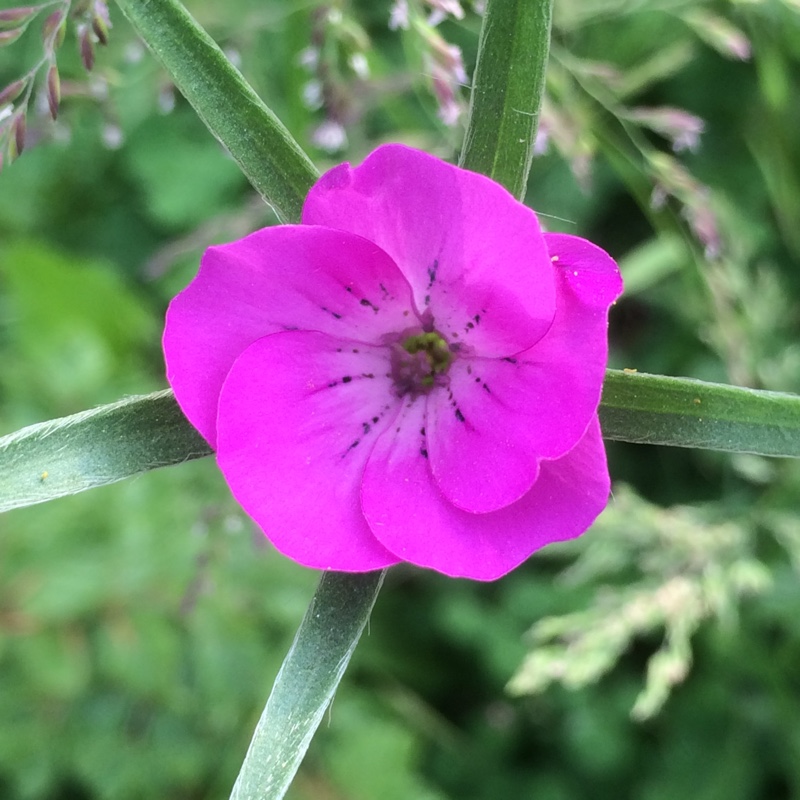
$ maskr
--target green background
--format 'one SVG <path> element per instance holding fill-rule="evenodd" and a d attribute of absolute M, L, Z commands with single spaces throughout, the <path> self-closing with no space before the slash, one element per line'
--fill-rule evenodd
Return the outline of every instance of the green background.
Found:
<path fill-rule="evenodd" d="M 473 584 L 403 567 L 391 570 L 364 638 L 290 794 L 296 800 L 398 798 L 731 798 L 775 800 L 800 797 L 800 473 L 797 462 L 614 443 L 608 446 L 615 498 L 593 531 L 577 542 L 548 549 L 496 584 Z M 800 392 L 800 108 L 797 103 L 800 14 L 789 2 L 712 3 L 558 0 L 548 94 L 559 124 L 548 153 L 534 160 L 526 199 L 550 228 L 586 235 L 619 258 L 628 290 L 611 315 L 612 366 Z M 0 798 L 48 800 L 226 797 L 276 672 L 318 577 L 280 557 L 236 507 L 210 458 L 0 517 Z M 165 304 L 192 277 L 203 249 L 275 220 L 181 97 L 172 99 L 170 84 L 113 7 L 111 45 L 99 52 L 94 77 L 84 75 L 71 35 L 59 54 L 64 99 L 58 124 L 31 110 L 28 152 L 0 174 L 0 432 L 165 386 L 159 340 Z M 388 31 L 389 2 L 338 3 L 342 23 L 320 23 L 321 3 L 191 2 L 189 8 L 227 50 L 241 59 L 244 74 L 322 168 L 342 160 L 358 161 L 379 142 L 398 139 L 454 159 L 464 132 L 439 123 L 418 34 Z M 315 148 L 310 137 L 325 115 L 304 105 L 301 93 L 310 76 L 297 56 L 322 29 L 332 82 L 348 109 L 348 148 L 332 155 Z M 706 120 L 698 152 L 672 154 L 665 139 L 624 119 L 623 106 L 679 106 Z M 698 184 L 683 179 L 683 197 L 655 210 L 650 201 L 655 171 L 667 155 L 678 160 Z M 738 27 L 753 44 L 749 61 L 730 58 L 695 17 L 699 10 Z M 709 261 L 687 225 L 685 202 L 714 211 L 723 255 Z M 5 85 L 38 57 L 36 22 L 22 41 L 0 52 L 0 84 Z M 480 19 L 471 14 L 438 30 L 462 48 L 471 73 Z M 347 66 L 348 55 L 363 48 L 373 73 L 362 84 Z"/>

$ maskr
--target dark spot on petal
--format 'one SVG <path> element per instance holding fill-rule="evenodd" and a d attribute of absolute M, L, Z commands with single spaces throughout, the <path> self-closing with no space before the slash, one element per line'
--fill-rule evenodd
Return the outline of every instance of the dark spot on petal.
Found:
<path fill-rule="evenodd" d="M 424 303 L 426 306 L 429 305 L 430 301 L 430 295 L 426 295 L 424 299 Z"/>
<path fill-rule="evenodd" d="M 366 423 L 362 423 L 363 434 L 365 435 L 369 433 L 371 429 L 371 428 L 370 424 L 365 422 Z"/>
<path fill-rule="evenodd" d="M 352 293 L 352 291 L 353 291 L 351 287 L 345 287 L 345 288 L 348 293 Z"/>
<path fill-rule="evenodd" d="M 463 414 L 459 408 L 456 408 L 455 413 L 457 420 L 461 422 L 465 422 L 465 418 Z"/>
<path fill-rule="evenodd" d="M 428 287 L 426 288 L 430 289 L 435 281 L 438 268 L 438 259 L 433 262 L 431 267 L 427 269 L 429 280 Z"/>
<path fill-rule="evenodd" d="M 427 459 L 428 457 L 428 453 L 426 449 L 425 448 L 421 448 L 420 450 L 420 454 L 425 458 Z"/>
<path fill-rule="evenodd" d="M 360 305 L 366 307 L 371 307 L 375 313 L 378 313 L 379 308 L 373 304 L 370 300 L 366 298 L 362 298 L 360 301 Z"/>
<path fill-rule="evenodd" d="M 357 348 L 353 348 L 355 349 L 352 349 L 352 353 L 356 354 L 360 352 L 359 351 Z"/>
<path fill-rule="evenodd" d="M 420 430 L 420 434 L 423 436 L 427 435 L 426 434 L 425 428 L 423 426 Z"/>
<path fill-rule="evenodd" d="M 517 363 L 517 359 L 509 357 L 506 357 L 502 359 L 502 360 L 512 364 L 516 364 Z"/>
<path fill-rule="evenodd" d="M 466 326 L 466 329 L 469 330 L 473 329 L 475 327 L 473 323 L 472 322 L 468 322 Z"/>
<path fill-rule="evenodd" d="M 371 379 L 375 377 L 373 373 L 362 373 L 362 377 Z"/>
<path fill-rule="evenodd" d="M 379 420 L 379 417 L 377 416 L 373 417 L 372 418 L 372 423 L 376 425 Z"/>
<path fill-rule="evenodd" d="M 338 381 L 333 381 L 329 383 L 328 384 L 328 388 L 331 388 L 336 386 L 337 384 L 338 386 Z"/>
<path fill-rule="evenodd" d="M 360 439 L 355 439 L 350 445 L 347 449 L 342 455 L 341 458 L 344 458 L 348 454 L 350 450 L 352 450 L 359 445 L 360 441 Z"/>
<path fill-rule="evenodd" d="M 344 376 L 342 379 L 342 383 L 348 383 L 352 381 L 352 377 L 350 376 Z"/>

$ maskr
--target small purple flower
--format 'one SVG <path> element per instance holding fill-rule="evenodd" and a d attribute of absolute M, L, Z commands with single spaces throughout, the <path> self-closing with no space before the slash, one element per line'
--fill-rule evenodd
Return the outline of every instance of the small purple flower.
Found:
<path fill-rule="evenodd" d="M 573 236 L 542 233 L 535 215 L 493 181 L 404 146 L 389 145 L 378 148 L 356 169 L 345 163 L 326 173 L 309 192 L 301 224 L 269 228 L 205 252 L 197 278 L 170 304 L 164 338 L 168 377 L 183 411 L 217 452 L 218 463 L 234 495 L 279 550 L 307 567 L 364 572 L 404 561 L 452 575 L 490 581 L 505 574 L 547 543 L 574 537 L 585 531 L 608 502 L 609 479 L 597 413 L 607 355 L 607 311 L 623 287 L 613 259 L 591 243 Z"/>

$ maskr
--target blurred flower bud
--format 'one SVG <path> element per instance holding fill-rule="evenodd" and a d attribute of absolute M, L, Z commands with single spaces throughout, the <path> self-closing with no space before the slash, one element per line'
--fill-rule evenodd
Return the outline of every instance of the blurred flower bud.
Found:
<path fill-rule="evenodd" d="M 454 127 L 458 122 L 464 109 L 463 105 L 456 96 L 452 77 L 443 70 L 436 64 L 432 64 L 431 69 L 432 85 L 438 106 L 438 116 L 447 127 Z"/>
<path fill-rule="evenodd" d="M 348 60 L 351 68 L 356 76 L 364 80 L 368 79 L 370 75 L 369 65 L 366 56 L 362 51 L 351 54 Z"/>
<path fill-rule="evenodd" d="M 656 184 L 651 192 L 650 203 L 651 208 L 655 210 L 660 210 L 665 207 L 669 195 L 665 188 L 659 184 Z"/>
<path fill-rule="evenodd" d="M 95 74 L 90 77 L 87 84 L 89 94 L 94 100 L 103 101 L 107 99 L 109 95 L 108 87 L 108 83 L 106 79 Z"/>
<path fill-rule="evenodd" d="M 48 70 L 46 83 L 47 87 L 47 97 L 50 113 L 54 121 L 57 119 L 61 95 L 60 84 L 60 76 L 56 64 L 52 63 Z"/>
<path fill-rule="evenodd" d="M 674 197 L 682 206 L 681 213 L 692 232 L 704 247 L 706 259 L 713 260 L 719 257 L 722 251 L 722 242 L 716 217 L 711 205 L 711 194 L 709 188 L 695 179 L 684 166 L 666 153 L 654 153 L 648 159 L 655 176 L 655 188 L 651 197 L 651 204 L 654 209 L 663 208 L 668 197 Z"/>
<path fill-rule="evenodd" d="M 158 103 L 159 111 L 163 114 L 169 114 L 174 110 L 176 103 L 175 88 L 173 84 L 169 83 L 161 88 L 158 94 Z"/>
<path fill-rule="evenodd" d="M 464 12 L 458 0 L 427 0 L 428 5 L 433 9 L 427 20 L 428 25 L 435 27 L 447 18 L 448 14 L 459 20 L 464 19 Z"/>
<path fill-rule="evenodd" d="M 544 155 L 549 151 L 550 134 L 547 126 L 542 118 L 540 118 L 533 147 L 533 152 L 534 156 L 539 156 Z"/>
<path fill-rule="evenodd" d="M 751 53 L 751 43 L 745 34 L 725 19 L 719 16 L 699 10 L 692 10 L 681 15 L 684 21 L 708 44 L 726 57 L 732 57 L 742 60 L 749 60 Z"/>
<path fill-rule="evenodd" d="M 684 150 L 696 151 L 699 146 L 700 137 L 705 127 L 704 120 L 681 109 L 666 107 L 648 108 L 643 107 L 631 109 L 625 114 L 626 118 L 650 129 L 670 140 L 673 150 L 677 152 Z"/>
<path fill-rule="evenodd" d="M 144 58 L 145 52 L 145 46 L 138 40 L 127 43 L 124 50 L 124 61 L 129 64 L 137 64 Z"/>
<path fill-rule="evenodd" d="M 94 0 L 93 6 L 92 25 L 95 34 L 100 44 L 106 45 L 108 38 L 108 32 L 112 25 L 109 14 L 106 0 Z"/>
<path fill-rule="evenodd" d="M 304 105 L 308 108 L 313 110 L 318 109 L 323 105 L 323 91 L 321 82 L 316 79 L 311 79 L 303 86 L 302 93 L 302 100 Z"/>
<path fill-rule="evenodd" d="M 0 10 L 0 25 L 5 26 L 6 23 L 13 23 L 24 24 L 35 14 L 40 10 L 40 6 L 26 6 Z"/>
<path fill-rule="evenodd" d="M 7 104 L 13 103 L 25 89 L 27 84 L 26 79 L 19 79 L 12 82 L 0 91 L 0 108 Z"/>
<path fill-rule="evenodd" d="M 715 214 L 711 208 L 707 188 L 696 201 L 684 207 L 683 214 L 693 232 L 704 247 L 704 254 L 709 261 L 717 259 L 721 254 L 722 248 L 720 235 Z"/>
<path fill-rule="evenodd" d="M 241 69 L 242 65 L 242 59 L 241 52 L 236 48 L 230 47 L 226 47 L 223 52 L 230 63 L 237 69 Z"/>
<path fill-rule="evenodd" d="M 52 13 L 44 20 L 42 30 L 42 37 L 46 47 L 57 49 L 63 43 L 66 33 L 66 17 L 62 9 Z"/>
<path fill-rule="evenodd" d="M 24 27 L 20 27 L 18 28 L 13 28 L 9 30 L 0 30 L 0 47 L 8 45 L 18 40 L 24 31 Z"/>
<path fill-rule="evenodd" d="M 26 115 L 23 113 L 16 115 L 12 122 L 10 127 L 9 144 L 9 163 L 13 162 L 23 151 L 25 146 L 26 122 Z"/>
<path fill-rule="evenodd" d="M 101 138 L 104 145 L 107 149 L 112 150 L 119 149 L 124 141 L 124 135 L 121 129 L 117 124 L 109 123 L 103 127 Z"/>
<path fill-rule="evenodd" d="M 345 130 L 341 124 L 336 121 L 331 119 L 327 119 L 322 123 L 312 132 L 311 137 L 313 144 L 322 150 L 331 153 L 336 152 L 344 148 L 347 143 L 347 135 Z"/>
<path fill-rule="evenodd" d="M 104 20 L 99 15 L 92 18 L 92 29 L 99 43 L 104 46 L 108 44 L 108 28 Z"/>
<path fill-rule="evenodd" d="M 90 29 L 84 25 L 79 25 L 77 30 L 79 41 L 81 60 L 86 70 L 91 71 L 93 67 L 95 58 L 94 49 L 94 45 L 92 41 Z"/>
<path fill-rule="evenodd" d="M 392 7 L 390 11 L 390 16 L 388 26 L 390 30 L 409 29 L 410 25 L 408 0 L 394 0 Z"/>
<path fill-rule="evenodd" d="M 320 58 L 320 53 L 319 48 L 313 46 L 309 46 L 300 51 L 297 57 L 297 64 L 310 71 L 314 71 L 318 66 Z"/>

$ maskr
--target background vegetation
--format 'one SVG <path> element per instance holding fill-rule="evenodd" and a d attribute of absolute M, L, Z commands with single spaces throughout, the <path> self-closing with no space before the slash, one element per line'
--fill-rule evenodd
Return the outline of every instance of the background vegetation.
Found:
<path fill-rule="evenodd" d="M 403 567 L 390 571 L 370 626 L 290 796 L 297 800 L 592 798 L 773 800 L 800 797 L 800 468 L 792 461 L 613 443 L 608 446 L 615 499 L 591 532 L 577 542 L 551 547 L 496 584 L 474 584 Z M 796 1 L 558 0 L 540 155 L 531 172 L 527 198 L 548 227 L 587 235 L 620 259 L 628 290 L 612 314 L 613 366 L 800 392 L 800 107 L 797 103 L 800 14 Z M 278 556 L 233 503 L 210 458 L 1 517 L 0 527 L 0 797 L 9 800 L 200 799 L 226 797 L 275 674 L 311 594 L 317 576 Z M 46 120 L 47 102 L 31 100 L 26 153 L 0 175 L 0 432 L 165 386 L 159 339 L 165 304 L 193 275 L 202 249 L 275 220 L 111 6 L 111 40 L 88 77 L 71 36 L 61 50 L 62 104 L 58 123 Z M 463 132 L 457 117 L 468 97 L 441 43 L 462 47 L 467 76 L 473 69 L 480 19 L 473 10 L 436 28 L 389 29 L 390 2 L 191 1 L 189 6 L 322 168 L 342 160 L 358 161 L 380 141 L 404 141 L 455 158 Z M 13 80 L 42 54 L 35 22 L 25 36 L 0 51 L 0 87 Z"/>

